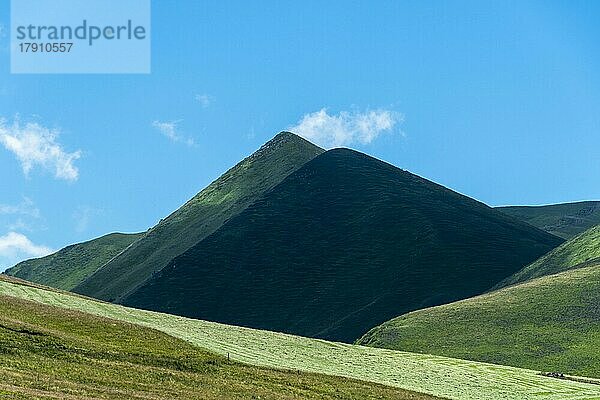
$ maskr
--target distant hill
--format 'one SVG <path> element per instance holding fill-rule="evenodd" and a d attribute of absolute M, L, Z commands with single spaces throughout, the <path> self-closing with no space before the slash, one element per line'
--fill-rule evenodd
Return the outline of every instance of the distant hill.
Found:
<path fill-rule="evenodd" d="M 345 149 L 335 149 L 318 156 L 290 175 L 238 215 L 229 220 L 215 232 L 173 260 L 144 284 L 121 301 L 125 305 L 239 325 L 348 342 L 357 339 L 369 329 L 402 313 L 480 294 L 559 244 L 562 240 L 441 186 L 363 154 Z"/>
<path fill-rule="evenodd" d="M 232 168 L 173 213 L 161 221 L 125 252 L 111 260 L 106 265 L 75 288 L 76 292 L 108 301 L 118 301 L 141 285 L 155 273 L 167 265 L 172 259 L 181 254 L 215 231 L 226 221 L 242 211 L 266 192 L 278 184 L 287 176 L 324 151 L 320 148 L 294 134 L 282 132 L 264 145 L 257 151 Z"/>
<path fill-rule="evenodd" d="M 26 260 L 5 271 L 5 274 L 33 282 L 65 290 L 71 290 L 100 267 L 117 255 L 139 238 L 143 234 L 133 234 L 113 233 L 89 241 L 68 246 L 55 253 L 41 258 Z"/>
<path fill-rule="evenodd" d="M 583 233 L 568 241 L 521 270 L 512 275 L 495 286 L 495 288 L 500 288 L 533 279 L 539 277 L 553 274 L 567 270 L 580 267 L 584 264 L 600 257 L 600 225 Z"/>
<path fill-rule="evenodd" d="M 437 307 L 420 310 L 398 317 L 368 332 L 358 343 L 365 345 L 418 352 L 501 364 L 546 371 L 554 371 L 600 378 L 600 258 L 586 266 L 539 278 L 473 298 Z"/>
<path fill-rule="evenodd" d="M 550 233 L 566 239 L 572 238 L 592 227 L 600 224 L 600 201 L 589 201 L 585 202 L 568 203 L 544 206 L 521 206 L 499 207 L 497 209 L 507 214 L 522 220 L 531 224 Z"/>

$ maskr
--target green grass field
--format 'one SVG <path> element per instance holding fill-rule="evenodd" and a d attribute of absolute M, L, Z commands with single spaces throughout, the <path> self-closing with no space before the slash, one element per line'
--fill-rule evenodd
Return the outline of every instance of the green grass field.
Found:
<path fill-rule="evenodd" d="M 497 209 L 507 214 L 529 223 L 532 225 L 565 239 L 570 239 L 576 236 L 594 226 L 600 224 L 600 201 L 589 201 L 587 202 L 580 202 L 559 204 L 543 206 L 520 206 L 498 207 Z"/>
<path fill-rule="evenodd" d="M 431 396 L 414 393 L 373 383 L 330 376 L 270 369 L 245 365 L 208 352 L 181 340 L 152 329 L 63 308 L 45 305 L 12 297 L 0 296 L 0 399 L 54 398 L 59 399 L 307 399 L 367 399 L 434 400 Z"/>
<path fill-rule="evenodd" d="M 565 243 L 501 282 L 495 286 L 496 289 L 522 282 L 539 277 L 556 273 L 579 267 L 596 259 L 600 258 L 600 224 L 584 232 Z"/>
<path fill-rule="evenodd" d="M 9 282 L 4 278 L 0 282 L 0 295 L 8 296 L 74 311 L 84 311 L 93 315 L 153 328 L 206 350 L 231 359 L 259 367 L 272 367 L 287 370 L 343 376 L 458 400 L 533 399 L 572 400 L 600 399 L 600 386 L 557 379 L 541 376 L 535 371 L 454 359 L 337 343 L 270 332 L 237 327 L 152 312 L 137 310 L 62 293 Z M 254 376 L 248 374 L 248 378 L 239 378 L 251 388 L 261 388 L 264 381 L 253 382 Z M 266 379 L 277 379 L 285 386 L 288 375 Z M 34 375 L 32 385 L 41 380 Z M 164 382 L 171 382 L 169 376 L 164 376 Z M 336 398 L 352 398 L 352 395 L 340 396 Z M 123 380 L 132 375 L 124 373 Z M 158 347 L 156 351 L 165 356 Z M 156 362 L 150 357 L 148 363 Z M 135 345 L 144 347 L 144 342 Z M 18 373 L 13 367 L 12 373 Z M 169 355 L 168 346 L 165 350 Z"/>
<path fill-rule="evenodd" d="M 24 261 L 4 272 L 6 274 L 48 286 L 65 290 L 71 290 L 103 265 L 125 249 L 136 240 L 140 238 L 142 234 L 131 234 L 113 233 L 88 241 L 68 246 L 48 256 Z"/>
<path fill-rule="evenodd" d="M 419 352 L 510 365 L 539 370 L 553 371 L 600 378 L 600 262 L 593 266 L 576 269 L 536 279 L 470 299 L 414 312 L 396 318 L 370 331 L 358 342 L 366 345 Z"/>

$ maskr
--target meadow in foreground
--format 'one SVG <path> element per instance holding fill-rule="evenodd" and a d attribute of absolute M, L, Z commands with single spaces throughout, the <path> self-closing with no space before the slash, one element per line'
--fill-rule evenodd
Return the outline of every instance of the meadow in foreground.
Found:
<path fill-rule="evenodd" d="M 152 328 L 184 340 L 191 344 L 236 361 L 255 366 L 347 377 L 457 400 L 534 399 L 569 400 L 600 399 L 600 386 L 557 379 L 542 376 L 536 371 L 429 355 L 411 353 L 331 342 L 184 318 L 171 315 L 133 309 L 117 305 L 100 302 L 57 291 L 52 291 L 0 278 L 0 295 L 32 301 L 39 305 L 50 305 L 70 311 L 82 311 L 100 317 L 108 318 Z M 287 389 L 292 375 L 277 375 L 280 379 L 270 383 L 259 375 L 245 374 L 251 372 L 255 367 L 241 367 L 230 374 L 240 374 L 233 382 L 241 385 L 245 382 L 249 392 L 276 387 Z M 355 386 L 349 389 L 344 398 L 365 398 Z M 124 388 L 132 374 L 127 367 L 118 372 L 120 379 L 125 379 Z M 158 382 L 170 382 L 172 375 L 159 375 Z M 219 366 L 207 361 L 200 366 L 210 369 Z M 324 385 L 327 380 L 319 376 L 315 385 Z M 120 357 L 121 350 L 117 348 L 108 351 Z M 332 390 L 338 390 L 336 377 L 332 382 Z M 153 368 L 151 364 L 142 366 L 143 371 Z M 143 349 L 147 346 L 144 340 L 138 348 Z M 299 383 L 300 387 L 311 386 L 307 383 Z M 109 365 L 114 365 L 116 360 L 109 360 Z M 165 356 L 159 350 L 158 357 Z M 223 374 L 215 374 L 217 380 Z"/>

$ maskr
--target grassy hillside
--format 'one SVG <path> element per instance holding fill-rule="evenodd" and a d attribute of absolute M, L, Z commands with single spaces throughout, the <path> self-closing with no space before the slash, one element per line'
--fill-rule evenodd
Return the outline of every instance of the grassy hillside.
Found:
<path fill-rule="evenodd" d="M 320 155 L 287 178 L 279 185 L 213 234 L 177 258 L 124 301 L 126 305 L 226 323 L 341 341 L 352 342 L 371 328 L 404 312 L 465 298 L 481 293 L 560 243 L 560 239 L 496 211 L 480 203 L 395 167 L 360 153 L 345 149 L 336 149 Z"/>
<path fill-rule="evenodd" d="M 173 385 L 174 390 L 198 390 L 210 394 L 223 390 L 225 399 L 233 397 L 230 390 L 276 391 L 274 395 L 259 398 L 275 398 L 285 390 L 293 392 L 302 389 L 304 394 L 314 390 L 327 395 L 330 384 L 339 390 L 334 398 L 354 398 L 351 394 L 358 393 L 358 398 L 368 398 L 370 391 L 386 398 L 382 388 L 349 381 L 329 380 L 320 376 L 313 379 L 296 371 L 315 372 L 355 378 L 458 400 L 494 400 L 499 399 L 526 400 L 543 398 L 549 400 L 579 400 L 600 398 L 600 386 L 545 377 L 534 371 L 454 359 L 336 343 L 189 319 L 171 315 L 132 309 L 66 294 L 13 283 L 0 279 L 0 296 L 7 296 L 61 308 L 76 316 L 73 322 L 88 323 L 76 311 L 83 311 L 97 316 L 150 327 L 186 341 L 201 348 L 251 365 L 295 371 L 292 375 L 249 368 L 245 370 L 226 365 L 224 359 L 196 352 L 154 332 L 132 330 L 130 339 L 123 349 L 113 343 L 123 334 L 116 323 L 107 329 L 95 320 L 91 324 L 100 326 L 98 333 L 93 326 L 67 327 L 75 333 L 66 339 L 77 342 L 73 357 L 63 353 L 64 347 L 58 345 L 52 353 L 53 359 L 40 364 L 27 362 L 17 367 L 43 369 L 45 373 L 20 375 L 12 368 L 2 374 L 43 385 L 47 375 L 53 373 L 48 364 L 68 368 L 72 367 L 61 363 L 62 357 L 78 362 L 72 366 L 76 381 L 84 380 L 84 390 L 95 390 L 116 377 L 130 390 L 167 391 Z M 88 357 L 98 357 L 99 361 L 90 361 L 92 367 L 104 357 L 119 357 L 118 364 L 113 358 L 110 369 L 84 369 Z M 122 362 L 140 363 L 139 375 L 120 369 L 112 371 L 113 366 L 121 368 Z M 23 331 L 31 328 L 18 325 L 20 315 L 13 313 L 7 322 L 15 331 Z M 61 332 L 53 321 L 47 328 L 37 325 L 31 330 Z M 77 348 L 85 349 L 89 346 L 102 346 L 96 353 L 77 352 Z M 195 371 L 186 369 L 205 368 L 204 377 L 199 378 Z M 91 330 L 100 343 L 85 336 Z M 78 387 L 68 381 L 61 383 L 62 387 Z M 41 388 L 55 387 L 56 381 Z M 196 379 L 204 379 L 204 388 Z M 147 352 L 152 353 L 144 357 L 137 356 Z M 83 340 L 78 339 L 77 335 L 84 335 Z"/>
<path fill-rule="evenodd" d="M 497 209 L 507 214 L 522 220 L 531 224 L 550 233 L 566 239 L 572 238 L 594 226 L 600 224 L 600 201 L 591 201 L 587 202 L 581 202 L 560 204 L 544 206 L 522 206 L 500 207 Z"/>
<path fill-rule="evenodd" d="M 585 232 L 565 243 L 501 282 L 494 288 L 499 288 L 547 275 L 558 273 L 569 269 L 578 268 L 595 259 L 600 258 L 600 225 L 599 225 Z"/>
<path fill-rule="evenodd" d="M 256 152 L 242 161 L 215 181 L 180 208 L 163 220 L 132 245 L 128 250 L 112 260 L 76 288 L 77 292 L 108 301 L 117 301 L 166 265 L 175 257 L 179 255 L 213 232 L 227 220 L 243 210 L 265 192 L 275 186 L 291 173 L 324 150 L 291 133 L 280 133 Z"/>
<path fill-rule="evenodd" d="M 7 399 L 56 398 L 81 399 L 99 398 L 106 399 L 258 399 L 398 399 L 427 400 L 433 397 L 367 382 L 329 376 L 270 369 L 240 364 L 155 330 L 137 325 L 13 297 L 0 296 L 0 398 Z"/>
<path fill-rule="evenodd" d="M 89 241 L 68 246 L 48 256 L 24 261 L 4 272 L 6 274 L 30 281 L 65 290 L 71 290 L 100 267 L 118 254 L 139 238 L 142 234 L 131 234 L 113 233 Z"/>
<path fill-rule="evenodd" d="M 370 331 L 358 342 L 366 345 L 434 354 L 543 370 L 557 371 L 600 378 L 600 261 L 594 265 L 536 279 L 487 294 L 455 303 L 417 311 L 394 319 Z"/>

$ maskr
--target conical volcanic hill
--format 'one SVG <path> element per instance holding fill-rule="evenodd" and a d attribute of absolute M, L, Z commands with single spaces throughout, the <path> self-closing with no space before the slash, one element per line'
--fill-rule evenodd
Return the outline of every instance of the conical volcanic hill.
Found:
<path fill-rule="evenodd" d="M 179 256 L 121 301 L 127 305 L 227 323 L 349 342 L 355 340 L 371 328 L 405 312 L 469 297 L 481 293 L 561 243 L 560 239 L 448 189 L 361 153 L 345 149 L 335 149 L 315 157 L 215 231 Z"/>
<path fill-rule="evenodd" d="M 236 165 L 177 210 L 151 229 L 141 238 L 130 246 L 127 251 L 114 258 L 81 284 L 75 288 L 76 292 L 104 300 L 117 302 L 163 268 L 173 259 L 215 231 L 226 221 L 243 210 L 293 172 L 324 150 L 293 134 L 282 131 L 253 154 Z"/>

